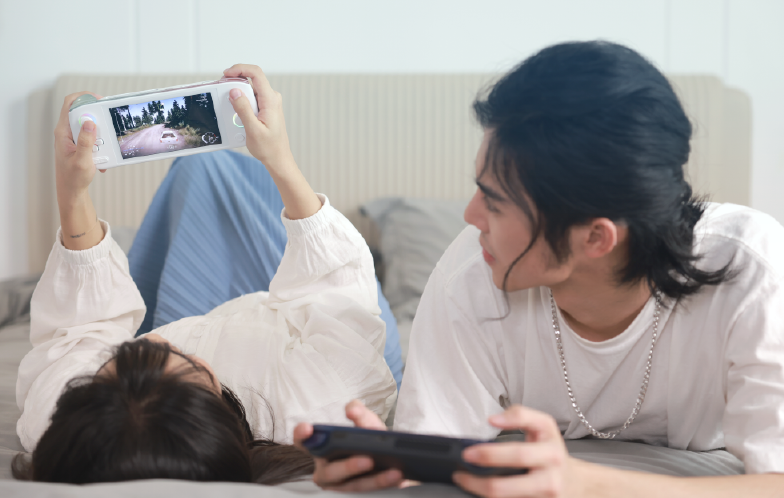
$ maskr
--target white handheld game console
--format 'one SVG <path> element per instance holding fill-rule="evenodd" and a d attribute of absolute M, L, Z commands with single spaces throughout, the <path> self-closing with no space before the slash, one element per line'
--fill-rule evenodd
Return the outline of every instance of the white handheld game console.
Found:
<path fill-rule="evenodd" d="M 240 89 L 248 99 L 257 114 L 258 110 L 250 80 L 243 78 L 225 78 L 219 80 L 118 95 L 98 99 L 88 94 L 78 97 L 70 107 L 69 120 L 74 139 L 78 138 L 84 120 L 92 120 L 96 125 L 96 141 L 93 147 L 93 161 L 97 168 L 104 169 L 125 165 L 228 148 L 245 146 L 245 133 L 243 124 L 234 110 L 229 98 L 229 91 L 234 88 Z"/>

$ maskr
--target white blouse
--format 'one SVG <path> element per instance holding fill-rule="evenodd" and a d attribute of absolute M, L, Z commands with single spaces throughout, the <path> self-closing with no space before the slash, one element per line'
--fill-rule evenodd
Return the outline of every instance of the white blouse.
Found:
<path fill-rule="evenodd" d="M 220 381 L 236 393 L 245 406 L 249 424 L 256 433 L 282 443 L 291 443 L 294 426 L 299 422 L 346 423 L 345 403 L 358 398 L 384 419 L 396 398 L 396 383 L 383 357 L 386 324 L 380 318 L 372 257 L 365 242 L 353 225 L 321 196 L 323 207 L 313 216 L 297 221 L 282 216 L 289 241 L 269 292 L 258 292 L 233 299 L 203 316 L 185 318 L 154 330 L 187 354 L 195 354 L 210 363 Z M 96 247 L 81 251 L 70 251 L 62 245 L 60 231 L 31 302 L 31 338 L 33 348 L 21 362 L 17 384 L 17 403 L 22 413 L 16 428 L 25 450 L 32 451 L 49 423 L 56 402 L 67 382 L 77 376 L 94 374 L 111 356 L 112 347 L 132 339 L 146 312 L 142 298 L 129 273 L 127 258 L 112 238 L 108 223 L 102 222 L 107 235 Z M 274 415 L 274 433 L 269 407 Z"/>
<path fill-rule="evenodd" d="M 695 254 L 705 254 L 698 264 L 702 269 L 721 269 L 734 255 L 733 266 L 739 273 L 731 280 L 675 302 L 666 298 L 660 319 L 660 336 L 655 348 L 649 387 L 639 416 L 616 438 L 697 451 L 725 448 L 744 462 L 746 473 L 784 472 L 784 227 L 767 215 L 741 206 L 711 204 L 695 229 Z M 413 323 L 409 354 L 395 417 L 395 429 L 457 436 L 491 438 L 499 431 L 488 424 L 487 418 L 512 404 L 521 404 L 553 415 L 566 439 L 588 437 L 589 431 L 579 420 L 569 400 L 553 332 L 551 307 L 547 288 L 535 288 L 509 293 L 509 316 L 499 320 L 507 310 L 504 294 L 494 286 L 490 270 L 482 258 L 477 229 L 469 226 L 451 245 L 431 275 Z M 633 322 L 621 335 L 603 342 L 588 342 L 573 332 L 560 315 L 559 323 L 571 386 L 585 417 L 599 431 L 606 432 L 621 427 L 631 413 L 640 391 L 651 341 L 654 303 L 652 298 Z"/>

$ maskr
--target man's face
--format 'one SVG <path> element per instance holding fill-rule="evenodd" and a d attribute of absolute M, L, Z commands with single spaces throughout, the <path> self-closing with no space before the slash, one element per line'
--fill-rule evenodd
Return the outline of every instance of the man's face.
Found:
<path fill-rule="evenodd" d="M 489 168 L 483 174 L 485 157 L 493 130 L 487 130 L 478 152 L 476 160 L 477 190 L 464 212 L 464 220 L 480 230 L 480 245 L 482 246 L 484 259 L 491 269 L 494 283 L 499 289 L 503 289 L 505 275 L 510 266 L 514 265 L 506 283 L 506 291 L 512 291 L 541 286 L 549 286 L 562 281 L 569 276 L 569 264 L 559 265 L 553 252 L 543 236 L 539 236 L 527 254 L 520 261 L 515 262 L 528 246 L 532 237 L 533 225 L 522 209 L 509 199 Z M 535 206 L 529 201 L 534 213 L 536 216 Z"/>

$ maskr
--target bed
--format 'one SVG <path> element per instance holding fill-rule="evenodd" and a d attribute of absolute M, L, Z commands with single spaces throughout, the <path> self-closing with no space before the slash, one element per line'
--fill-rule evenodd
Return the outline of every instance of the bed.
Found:
<path fill-rule="evenodd" d="M 482 133 L 471 117 L 470 102 L 498 76 L 488 74 L 409 75 L 302 74 L 269 76 L 272 86 L 282 93 L 293 154 L 315 190 L 327 193 L 332 201 L 361 231 L 374 251 L 385 294 L 398 321 L 404 358 L 407 351 L 408 333 L 425 282 L 445 247 L 463 227 L 462 211 L 473 190 L 473 161 Z M 37 137 L 50 136 L 65 95 L 85 88 L 105 95 L 212 79 L 215 74 L 139 75 L 70 74 L 60 77 L 52 87 L 35 91 L 28 97 L 28 216 L 29 274 L 0 284 L 0 494 L 34 496 L 41 494 L 61 496 L 136 495 L 164 496 L 175 493 L 196 496 L 230 493 L 239 496 L 295 496 L 324 493 L 307 482 L 272 488 L 254 485 L 201 484 L 173 481 L 146 481 L 77 487 L 10 481 L 10 459 L 22 449 L 14 429 L 18 414 L 15 399 L 16 368 L 29 346 L 29 299 L 50 250 L 58 224 L 54 182 L 52 146 L 41 144 Z M 708 75 L 669 75 L 695 127 L 692 156 L 686 170 L 696 190 L 716 201 L 749 204 L 750 176 L 751 106 L 747 95 Z M 113 170 L 98 177 L 90 189 L 100 215 L 111 222 L 119 244 L 127 250 L 159 183 L 165 176 L 171 161 L 157 161 Z M 615 466 L 675 475 L 711 475 L 743 472 L 742 463 L 724 453 L 692 455 L 661 448 L 610 441 L 574 441 L 569 448 L 575 456 Z M 454 487 L 428 486 L 384 493 L 392 495 L 450 496 L 463 494 Z"/>

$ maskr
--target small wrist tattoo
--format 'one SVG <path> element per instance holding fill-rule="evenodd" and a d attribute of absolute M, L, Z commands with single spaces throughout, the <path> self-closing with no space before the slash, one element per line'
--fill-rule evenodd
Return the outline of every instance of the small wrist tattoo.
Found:
<path fill-rule="evenodd" d="M 70 238 L 79 238 L 85 235 L 94 229 L 98 224 L 98 218 L 96 214 L 96 219 L 94 225 L 88 230 L 79 234 L 73 235 L 69 235 Z"/>

